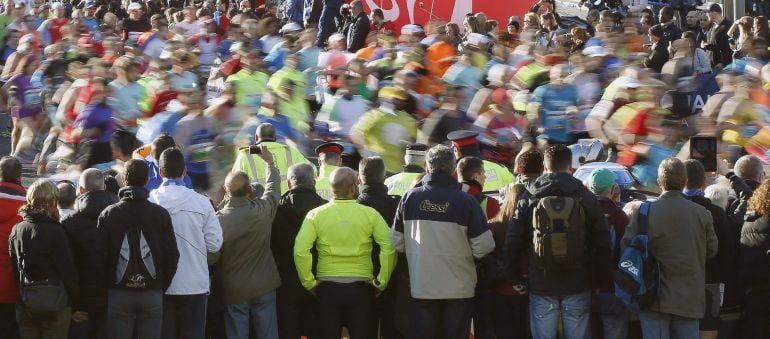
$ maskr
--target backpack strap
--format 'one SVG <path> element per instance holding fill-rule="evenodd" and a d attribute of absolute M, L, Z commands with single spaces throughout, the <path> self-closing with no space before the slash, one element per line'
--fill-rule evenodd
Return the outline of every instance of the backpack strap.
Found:
<path fill-rule="evenodd" d="M 649 217 L 649 211 L 651 206 L 651 202 L 645 202 L 640 206 L 637 218 L 638 234 L 644 235 L 648 235 Z"/>

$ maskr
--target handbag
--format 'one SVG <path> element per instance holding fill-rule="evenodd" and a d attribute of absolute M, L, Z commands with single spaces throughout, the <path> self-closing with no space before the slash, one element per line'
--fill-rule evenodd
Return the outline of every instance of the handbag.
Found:
<path fill-rule="evenodd" d="M 38 281 L 35 281 L 30 278 L 25 269 L 25 262 L 23 254 L 16 243 L 14 245 L 20 258 L 19 268 L 21 277 L 21 282 L 19 285 L 19 301 L 25 311 L 31 314 L 56 313 L 65 309 L 68 304 L 68 295 L 62 283 L 59 279 L 50 278 Z"/>

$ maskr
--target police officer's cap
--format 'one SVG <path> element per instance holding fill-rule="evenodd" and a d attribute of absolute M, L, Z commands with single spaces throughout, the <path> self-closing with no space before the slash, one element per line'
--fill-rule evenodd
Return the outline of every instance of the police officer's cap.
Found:
<path fill-rule="evenodd" d="M 334 142 L 327 142 L 316 147 L 314 152 L 318 155 L 319 155 L 323 153 L 333 153 L 342 154 L 344 150 L 344 148 L 341 144 Z"/>
<path fill-rule="evenodd" d="M 477 140 L 478 132 L 467 130 L 460 130 L 449 133 L 446 138 L 451 141 L 453 146 L 460 147 L 477 144 Z"/>

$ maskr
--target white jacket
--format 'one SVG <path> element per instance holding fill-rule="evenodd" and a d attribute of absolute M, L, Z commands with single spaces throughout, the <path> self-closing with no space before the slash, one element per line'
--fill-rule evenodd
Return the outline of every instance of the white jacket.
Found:
<path fill-rule="evenodd" d="M 171 295 L 188 295 L 208 293 L 210 284 L 207 258 L 207 254 L 219 251 L 223 242 L 222 230 L 214 210 L 207 198 L 188 188 L 175 184 L 171 181 L 165 180 L 161 186 L 151 192 L 149 200 L 165 208 L 171 216 L 174 231 L 180 255 L 176 273 L 166 294 Z"/>

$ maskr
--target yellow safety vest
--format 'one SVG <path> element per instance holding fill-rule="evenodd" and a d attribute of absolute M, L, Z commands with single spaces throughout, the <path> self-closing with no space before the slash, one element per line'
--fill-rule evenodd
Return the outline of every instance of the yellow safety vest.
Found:
<path fill-rule="evenodd" d="M 403 196 L 404 194 L 412 188 L 415 179 L 423 173 L 419 173 L 402 172 L 389 177 L 385 180 L 385 184 L 388 188 L 388 194 L 391 195 Z"/>
<path fill-rule="evenodd" d="M 485 171 L 486 181 L 483 187 L 483 192 L 498 192 L 502 188 L 508 184 L 514 182 L 514 175 L 505 167 L 499 164 L 487 160 L 483 160 L 483 163 Z"/>
<path fill-rule="evenodd" d="M 267 146 L 268 150 L 272 153 L 276 167 L 280 171 L 281 179 L 281 192 L 288 192 L 288 183 L 286 179 L 286 174 L 289 167 L 295 164 L 303 163 L 307 163 L 315 168 L 311 162 L 303 156 L 301 152 L 293 148 L 276 142 L 269 141 L 260 143 Z M 255 181 L 265 186 L 266 178 L 266 165 L 262 159 L 257 155 L 249 154 L 248 148 L 243 148 L 238 151 L 236 159 L 232 171 L 242 171 L 246 173 L 251 181 Z"/>
<path fill-rule="evenodd" d="M 329 177 L 332 171 L 340 167 L 337 166 L 329 165 L 325 165 L 320 168 L 319 175 L 316 180 L 316 184 L 315 186 L 317 194 L 326 200 L 331 200 L 332 196 L 332 189 L 329 181 Z"/>

